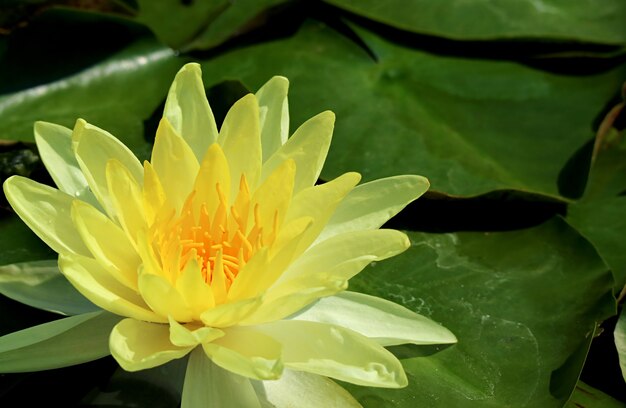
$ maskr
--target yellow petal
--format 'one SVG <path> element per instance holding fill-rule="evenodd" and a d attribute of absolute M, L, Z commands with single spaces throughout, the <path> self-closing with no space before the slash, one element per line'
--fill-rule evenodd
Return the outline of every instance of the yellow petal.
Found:
<path fill-rule="evenodd" d="M 160 276 L 168 278 L 172 282 L 173 278 L 165 275 L 162 266 L 158 260 L 151 244 L 148 239 L 147 233 L 144 229 L 137 232 L 137 251 L 142 261 L 141 272 Z"/>
<path fill-rule="evenodd" d="M 83 242 L 71 218 L 71 206 L 74 198 L 58 190 L 23 177 L 13 176 L 6 180 L 3 186 L 4 192 L 11 206 L 32 231 L 57 253 L 74 253 L 89 256 L 90 252 Z"/>
<path fill-rule="evenodd" d="M 208 147 L 217 141 L 218 132 L 214 117 L 206 97 L 203 85 L 200 66 L 195 63 L 190 63 L 183 66 L 177 74 L 170 88 L 166 102 L 163 115 L 172 125 L 178 134 L 182 136 L 195 154 L 198 161 L 202 159 Z"/>
<path fill-rule="evenodd" d="M 403 252 L 410 247 L 410 241 L 404 233 L 394 230 L 383 229 L 381 230 L 370 230 L 349 232 L 335 236 L 311 247 L 289 266 L 288 270 L 282 275 L 279 284 L 295 279 L 313 277 L 320 274 L 326 273 L 333 269 L 335 275 L 345 280 L 352 278 L 357 271 L 350 267 L 345 269 L 345 272 L 337 269 L 337 265 L 353 259 L 370 256 L 372 261 L 380 261 L 396 255 Z"/>
<path fill-rule="evenodd" d="M 258 225 L 268 233 L 276 228 L 280 228 L 285 217 L 290 204 L 294 185 L 294 178 L 296 171 L 295 163 L 291 160 L 287 160 L 276 169 L 261 185 L 253 195 L 251 207 L 253 210 L 258 204 Z"/>
<path fill-rule="evenodd" d="M 224 330 L 225 336 L 210 343 L 203 344 L 204 351 L 211 360 L 220 367 L 242 376 L 260 380 L 278 379 L 283 369 L 281 361 L 281 345 L 271 337 L 257 331 L 253 328 L 232 327 Z"/>
<path fill-rule="evenodd" d="M 244 299 L 256 296 L 264 291 L 271 286 L 282 274 L 293 259 L 301 245 L 302 240 L 306 237 L 312 223 L 311 219 L 307 217 L 303 217 L 288 224 L 281 232 L 275 245 L 269 249 L 265 248 L 255 254 L 240 271 L 229 290 L 228 295 L 228 299 Z"/>
<path fill-rule="evenodd" d="M 69 195 L 85 201 L 95 206 L 99 206 L 98 201 L 88 187 L 87 181 L 84 176 L 75 157 L 72 147 L 72 130 L 56 124 L 38 121 L 34 126 L 35 141 L 42 160 L 55 183 L 61 190 Z"/>
<path fill-rule="evenodd" d="M 259 296 L 254 298 L 235 301 L 218 305 L 213 308 L 206 311 L 200 316 L 203 323 L 208 326 L 215 327 L 229 327 L 237 324 L 243 319 L 257 310 L 262 304 L 262 297 Z"/>
<path fill-rule="evenodd" d="M 449 330 L 431 320 L 397 304 L 384 299 L 359 293 L 346 291 L 339 294 L 321 299 L 315 304 L 293 317 L 294 320 L 302 320 L 320 322 L 349 328 L 371 339 L 384 346 L 390 346 L 409 343 L 420 345 L 427 344 L 439 344 L 454 343 L 458 340 Z"/>
<path fill-rule="evenodd" d="M 144 183 L 142 199 L 144 211 L 148 225 L 151 226 L 162 209 L 163 206 L 166 201 L 166 195 L 160 180 L 152 165 L 148 161 L 144 161 Z"/>
<path fill-rule="evenodd" d="M 167 320 L 151 311 L 137 293 L 120 284 L 103 268 L 93 259 L 74 254 L 60 254 L 59 259 L 59 268 L 64 275 L 77 290 L 94 304 L 106 310 L 119 315 L 152 322 L 163 322 Z"/>
<path fill-rule="evenodd" d="M 132 152 L 121 142 L 109 133 L 80 119 L 76 123 L 72 136 L 72 141 L 77 161 L 91 189 L 109 216 L 115 218 L 114 209 L 109 196 L 106 178 L 106 164 L 109 159 L 117 159 L 127 168 L 137 183 L 141 183 L 143 172 L 141 164 Z"/>
<path fill-rule="evenodd" d="M 313 407 L 356 408 L 363 408 L 351 394 L 327 377 L 288 369 L 285 369 L 280 379 L 272 381 L 266 381 L 262 382 L 265 398 L 272 406 L 279 407 L 300 407 L 304 406 Z"/>
<path fill-rule="evenodd" d="M 176 359 L 183 357 L 191 351 L 194 347 L 179 347 L 172 344 L 169 339 L 169 327 L 165 324 L 157 324 L 131 319 L 124 319 L 115 326 L 109 339 L 109 345 L 112 355 L 125 371 L 136 371 L 155 367 Z"/>
<path fill-rule="evenodd" d="M 282 356 L 285 367 L 330 377 L 360 385 L 393 388 L 405 387 L 408 382 L 401 364 L 395 356 L 375 342 L 353 331 L 340 327 L 321 323 L 291 320 L 283 320 L 258 326 L 255 329 L 272 337 L 283 346 Z"/>
<path fill-rule="evenodd" d="M 145 219 L 141 187 L 122 163 L 113 159 L 107 162 L 106 175 L 110 196 L 117 218 L 124 229 L 132 244 L 136 249 L 137 231 L 147 228 L 147 224 Z"/>
<path fill-rule="evenodd" d="M 224 332 L 216 328 L 203 326 L 199 326 L 195 324 L 188 324 L 184 325 L 177 322 L 177 321 L 170 317 L 169 319 L 170 327 L 169 331 L 170 333 L 170 340 L 172 344 L 181 347 L 190 347 L 209 342 L 224 336 Z"/>
<path fill-rule="evenodd" d="M 280 76 L 275 76 L 259 89 L 255 95 L 259 105 L 261 136 L 263 155 L 263 163 L 280 148 L 288 140 L 289 126 L 289 120 L 288 101 L 287 97 L 289 84 L 287 78 Z"/>
<path fill-rule="evenodd" d="M 139 292 L 144 300 L 158 315 L 166 317 L 169 316 L 180 322 L 188 322 L 193 320 L 193 313 L 183 297 L 170 282 L 161 276 L 148 273 L 144 273 L 139 276 Z"/>
<path fill-rule="evenodd" d="M 414 175 L 402 175 L 372 181 L 355 187 L 339 205 L 318 238 L 318 242 L 344 232 L 378 228 L 395 215 L 407 205 L 419 197 L 429 189 L 429 183 L 426 178 Z"/>
<path fill-rule="evenodd" d="M 72 217 L 75 225 L 80 235 L 94 257 L 117 281 L 133 290 L 137 290 L 137 270 L 141 261 L 124 231 L 110 220 L 107 216 L 88 204 L 79 200 L 75 200 L 72 207 Z"/>
<path fill-rule="evenodd" d="M 329 278 L 324 284 L 324 286 L 317 287 L 310 285 L 303 287 L 279 297 L 268 298 L 255 312 L 244 318 L 238 323 L 243 326 L 254 325 L 280 320 L 292 315 L 314 302 L 320 298 L 338 293 L 345 290 L 348 286 L 347 281 L 338 280 Z"/>
<path fill-rule="evenodd" d="M 247 182 L 252 190 L 256 189 L 260 176 L 262 155 L 261 148 L 259 117 L 259 109 L 257 100 L 252 94 L 248 94 L 235 103 L 227 113 L 219 135 L 218 142 L 221 146 L 228 161 L 232 180 L 230 202 L 234 198 L 234 194 L 238 189 L 241 176 L 245 175 Z"/>
<path fill-rule="evenodd" d="M 190 355 L 185 376 L 181 407 L 186 408 L 203 407 L 220 408 L 261 408 L 262 406 L 250 379 L 238 375 L 222 368 L 212 362 L 201 348 L 196 348 Z"/>
<path fill-rule="evenodd" d="M 330 111 L 325 111 L 310 119 L 300 126 L 289 140 L 280 148 L 264 163 L 262 171 L 262 180 L 269 176 L 280 164 L 286 160 L 291 159 L 295 161 L 297 170 L 294 191 L 295 194 L 305 188 L 313 186 L 317 180 L 321 171 L 328 152 L 334 126 L 335 115 Z"/>
<path fill-rule="evenodd" d="M 217 143 L 213 143 L 208 149 L 200 165 L 200 169 L 195 180 L 194 189 L 196 193 L 194 202 L 195 206 L 194 210 L 195 214 L 199 214 L 201 205 L 203 204 L 207 207 L 205 209 L 208 215 L 213 216 L 220 202 L 217 191 L 218 183 L 226 198 L 230 197 L 231 182 L 230 171 L 228 166 L 228 162 L 221 147 Z"/>
<path fill-rule="evenodd" d="M 307 188 L 296 195 L 292 201 L 285 220 L 286 223 L 299 218 L 307 216 L 313 218 L 313 223 L 307 232 L 307 236 L 302 241 L 300 248 L 296 253 L 301 253 L 312 243 L 322 230 L 340 202 L 354 187 L 360 181 L 360 175 L 357 173 L 346 173 L 327 183 Z"/>
<path fill-rule="evenodd" d="M 200 267 L 193 255 L 185 266 L 182 272 L 176 281 L 176 288 L 191 309 L 195 320 L 199 320 L 200 314 L 209 309 L 215 307 L 215 302 L 211 288 L 204 280 Z"/>
<path fill-rule="evenodd" d="M 187 197 L 193 188 L 193 184 L 199 169 L 199 164 L 192 150 L 187 144 L 176 132 L 169 123 L 167 119 L 163 118 L 158 127 L 152 154 L 151 162 L 158 176 L 164 191 L 167 198 L 179 213 Z"/>

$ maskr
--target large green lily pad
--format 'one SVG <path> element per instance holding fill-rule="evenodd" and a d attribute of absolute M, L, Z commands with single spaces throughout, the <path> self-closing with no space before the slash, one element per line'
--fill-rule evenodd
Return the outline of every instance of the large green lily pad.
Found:
<path fill-rule="evenodd" d="M 596 323 L 615 313 L 614 299 L 611 294 L 612 278 L 606 267 L 591 245 L 560 218 L 555 218 L 537 227 L 516 231 L 492 233 L 484 232 L 469 232 L 444 234 L 408 233 L 413 246 L 404 254 L 372 266 L 351 281 L 351 289 L 385 297 L 440 322 L 453 331 L 459 339 L 458 344 L 432 355 L 415 357 L 421 349 L 401 350 L 402 355 L 412 357 L 403 361 L 410 378 L 410 387 L 400 390 L 388 390 L 348 386 L 366 407 L 543 407 L 562 407 L 574 388 Z"/>
<path fill-rule="evenodd" d="M 407 1 L 395 0 L 382 2 L 374 0 L 324 0 L 327 2 L 370 19 L 412 32 L 466 40 L 478 40 L 524 38 L 543 38 L 612 44 L 626 44 L 626 31 L 623 26 L 626 19 L 626 3 L 620 0 L 606 0 L 601 3 L 593 0 L 540 0 L 510 1 L 420 0 Z"/>
<path fill-rule="evenodd" d="M 242 0 L 238 1 L 220 0 L 191 1 L 169 0 L 160 1 L 138 0 L 139 9 L 136 19 L 148 26 L 162 42 L 176 49 L 206 49 L 217 45 L 255 25 L 254 19 L 272 7 L 284 3 L 289 0 Z M 175 14 L 176 18 L 172 18 Z"/>
<path fill-rule="evenodd" d="M 113 56 L 93 66 L 74 75 L 49 83 L 30 88 L 0 97 L 0 139 L 27 141 L 34 141 L 33 122 L 40 120 L 61 124 L 72 128 L 77 118 L 82 118 L 112 133 L 133 149 L 145 149 L 144 122 L 162 102 L 177 70 L 182 64 L 182 60 L 174 55 L 174 52 L 152 40 L 139 40 Z"/>
<path fill-rule="evenodd" d="M 205 84 L 211 85 L 226 79 L 239 79 L 252 90 L 257 89 L 274 74 L 286 75 L 291 80 L 290 103 L 293 127 L 324 109 L 333 109 L 338 118 L 332 147 L 322 177 L 328 179 L 350 170 L 360 171 L 366 180 L 404 173 L 415 173 L 429 177 L 433 190 L 458 195 L 476 195 L 499 189 L 515 189 L 559 197 L 557 182 L 561 170 L 578 149 L 593 137 L 592 122 L 606 103 L 619 88 L 626 66 L 601 74 L 580 77 L 556 75 L 506 61 L 477 60 L 439 56 L 394 44 L 366 30 L 358 29 L 358 34 L 374 54 L 369 54 L 354 42 L 321 23 L 307 24 L 292 38 L 235 50 L 203 63 Z"/>

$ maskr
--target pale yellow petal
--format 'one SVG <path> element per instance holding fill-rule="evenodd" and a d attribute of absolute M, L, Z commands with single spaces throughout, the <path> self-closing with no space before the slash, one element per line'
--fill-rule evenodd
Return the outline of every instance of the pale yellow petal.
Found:
<path fill-rule="evenodd" d="M 289 132 L 289 114 L 287 93 L 288 95 L 289 82 L 286 77 L 278 76 L 274 76 L 257 91 L 256 96 L 259 105 L 261 136 L 263 155 L 263 163 L 280 148 L 287 141 Z"/>
<path fill-rule="evenodd" d="M 200 168 L 194 186 L 194 190 L 196 194 L 194 202 L 195 206 L 194 210 L 196 214 L 199 214 L 202 205 L 204 204 L 206 213 L 212 217 L 220 203 L 217 188 L 218 184 L 227 199 L 230 197 L 231 181 L 230 172 L 228 162 L 221 147 L 217 143 L 213 143 L 208 149 L 200 165 Z"/>
<path fill-rule="evenodd" d="M 352 395 L 336 383 L 328 378 L 324 376 L 301 372 L 289 369 L 285 369 L 280 379 L 272 381 L 263 381 L 262 384 L 266 401 L 270 403 L 272 407 L 281 408 L 297 407 L 300 408 L 319 408 L 323 407 L 342 408 L 360 408 L 362 407 Z"/>
<path fill-rule="evenodd" d="M 428 344 L 441 344 L 454 343 L 458 340 L 448 329 L 429 319 L 395 303 L 376 297 L 359 293 L 346 291 L 333 296 L 323 298 L 310 307 L 293 317 L 291 319 L 320 322 L 349 328 L 375 341 L 384 346 L 389 346 L 410 343 L 419 345 Z"/>
<path fill-rule="evenodd" d="M 296 290 L 290 291 L 282 296 L 269 298 L 253 313 L 241 320 L 239 324 L 244 326 L 260 324 L 280 320 L 292 315 L 314 302 L 320 298 L 338 293 L 345 290 L 348 286 L 348 282 L 344 280 L 340 280 L 329 277 L 323 286 L 308 286 L 304 285 Z M 318 278 L 316 283 L 320 284 Z"/>
<path fill-rule="evenodd" d="M 84 243 L 72 221 L 71 214 L 71 208 L 74 198 L 56 189 L 19 176 L 12 176 L 3 183 L 4 194 L 14 210 L 32 231 L 57 253 L 74 253 L 89 256 L 90 252 Z"/>
<path fill-rule="evenodd" d="M 318 242 L 344 232 L 379 228 L 388 220 L 394 216 L 406 206 L 426 192 L 430 185 L 426 178 L 414 175 L 402 175 L 375 180 L 355 187 L 339 205 L 318 238 Z"/>
<path fill-rule="evenodd" d="M 175 359 L 183 357 L 191 351 L 194 347 L 179 347 L 172 344 L 169 339 L 169 326 L 165 324 L 157 324 L 131 319 L 124 319 L 115 326 L 109 339 L 109 345 L 112 355 L 125 371 L 137 371 L 159 366 Z"/>
<path fill-rule="evenodd" d="M 137 270 L 142 261 L 124 231 L 105 215 L 90 205 L 80 200 L 75 200 L 72 206 L 72 217 L 77 230 L 93 256 L 117 281 L 133 290 L 137 290 Z"/>
<path fill-rule="evenodd" d="M 171 343 L 180 347 L 191 347 L 212 341 L 218 338 L 223 337 L 225 333 L 221 330 L 213 327 L 199 326 L 197 324 L 193 323 L 183 325 L 170 317 L 169 322 L 170 326 L 169 330 Z"/>
<path fill-rule="evenodd" d="M 187 144 L 176 132 L 169 123 L 165 117 L 160 122 L 157 132 L 151 158 L 151 163 L 160 181 L 167 198 L 179 213 L 192 188 L 199 169 L 199 164 L 192 150 Z"/>
<path fill-rule="evenodd" d="M 261 147 L 259 116 L 259 109 L 257 100 L 252 94 L 248 94 L 235 103 L 227 113 L 219 135 L 218 142 L 221 146 L 229 163 L 231 179 L 231 201 L 238 190 L 240 178 L 244 174 L 251 189 L 256 189 L 260 177 L 262 156 Z"/>
<path fill-rule="evenodd" d="M 134 247 L 136 247 L 137 235 L 138 231 L 147 228 L 147 222 L 145 217 L 141 187 L 122 163 L 117 160 L 113 159 L 107 162 L 106 175 L 110 197 L 118 219 Z"/>
<path fill-rule="evenodd" d="M 213 308 L 206 311 L 200 316 L 203 323 L 208 326 L 215 327 L 229 327 L 237 324 L 243 319 L 257 310 L 262 304 L 262 297 L 258 296 L 258 297 L 231 302 L 218 305 Z"/>
<path fill-rule="evenodd" d="M 411 246 L 407 235 L 399 231 L 386 229 L 377 229 L 375 230 L 353 231 L 334 236 L 311 247 L 289 266 L 288 270 L 282 275 L 280 283 L 295 279 L 311 277 L 328 272 L 333 268 L 335 275 L 347 280 L 360 271 L 355 271 L 349 266 L 345 271 L 337 270 L 337 265 L 356 258 L 371 256 L 372 261 L 380 261 L 396 255 L 403 252 Z"/>
<path fill-rule="evenodd" d="M 261 404 L 250 379 L 241 376 L 219 367 L 210 360 L 201 348 L 196 348 L 190 355 L 186 371 L 181 404 L 181 408 L 262 408 Z M 263 408 L 271 408 L 264 405 Z"/>
<path fill-rule="evenodd" d="M 170 316 L 180 322 L 188 322 L 193 320 L 193 313 L 182 296 L 170 282 L 161 276 L 148 273 L 144 273 L 139 276 L 139 292 L 146 303 L 157 314 L 165 317 Z"/>
<path fill-rule="evenodd" d="M 294 192 L 298 192 L 315 184 L 321 171 L 328 152 L 334 126 L 335 116 L 331 111 L 325 111 L 310 119 L 300 126 L 287 142 L 280 148 L 264 163 L 262 171 L 262 180 L 267 177 L 283 162 L 288 159 L 294 160 L 297 168 Z"/>
<path fill-rule="evenodd" d="M 245 377 L 261 380 L 278 379 L 283 369 L 281 359 L 281 344 L 271 337 L 255 330 L 255 328 L 232 327 L 224 329 L 225 335 L 210 343 L 203 343 L 204 351 L 213 362 L 224 369 Z"/>
<path fill-rule="evenodd" d="M 109 195 L 106 177 L 106 162 L 111 159 L 117 159 L 127 168 L 137 183 L 141 183 L 143 176 L 142 166 L 134 154 L 121 142 L 109 133 L 80 119 L 76 123 L 72 136 L 73 147 L 77 161 L 91 189 L 109 216 L 115 219 L 115 212 Z"/>
<path fill-rule="evenodd" d="M 354 187 L 360 181 L 360 175 L 357 173 L 346 173 L 327 183 L 308 188 L 302 191 L 295 196 L 292 201 L 285 220 L 286 223 L 299 218 L 307 216 L 313 218 L 313 223 L 307 232 L 307 237 L 303 239 L 300 247 L 297 252 L 300 253 L 306 249 L 315 240 L 330 218 L 341 201 Z"/>
<path fill-rule="evenodd" d="M 42 160 L 55 183 L 61 190 L 69 195 L 85 201 L 95 206 L 100 206 L 97 200 L 89 189 L 88 184 L 80 168 L 73 151 L 72 146 L 72 130 L 56 124 L 38 121 L 34 126 L 35 141 Z"/>
<path fill-rule="evenodd" d="M 64 275 L 79 292 L 94 304 L 106 310 L 119 315 L 152 322 L 164 322 L 168 319 L 153 313 L 137 293 L 118 283 L 98 262 L 93 259 L 74 254 L 60 254 L 59 259 L 59 268 Z"/>
<path fill-rule="evenodd" d="M 172 125 L 176 132 L 182 136 L 195 154 L 198 161 L 202 159 L 208 147 L 217 141 L 218 132 L 214 117 L 206 97 L 203 85 L 200 66 L 195 63 L 190 63 L 183 66 L 177 74 L 170 88 L 166 102 L 163 115 Z"/>
<path fill-rule="evenodd" d="M 401 364 L 395 356 L 374 341 L 348 329 L 322 323 L 291 320 L 283 320 L 258 326 L 255 329 L 272 337 L 283 346 L 282 356 L 285 367 L 297 370 L 326 376 L 360 385 L 393 388 L 405 387 L 408 383 L 406 375 Z"/>

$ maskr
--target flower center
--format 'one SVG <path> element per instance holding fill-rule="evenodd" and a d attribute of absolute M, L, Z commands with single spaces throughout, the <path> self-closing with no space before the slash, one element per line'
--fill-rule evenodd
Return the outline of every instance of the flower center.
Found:
<path fill-rule="evenodd" d="M 238 193 L 233 204 L 229 205 L 228 200 L 219 182 L 215 186 L 215 198 L 218 204 L 212 215 L 209 203 L 198 200 L 195 190 L 190 193 L 179 215 L 172 211 L 166 221 L 162 223 L 154 233 L 155 240 L 164 270 L 174 281 L 190 260 L 195 259 L 200 267 L 205 283 L 211 284 L 215 273 L 224 273 L 228 290 L 241 269 L 259 249 L 272 243 L 276 235 L 278 215 L 276 212 L 273 231 L 266 233 L 261 225 L 259 213 L 259 204 L 252 204 L 246 177 L 242 176 Z"/>

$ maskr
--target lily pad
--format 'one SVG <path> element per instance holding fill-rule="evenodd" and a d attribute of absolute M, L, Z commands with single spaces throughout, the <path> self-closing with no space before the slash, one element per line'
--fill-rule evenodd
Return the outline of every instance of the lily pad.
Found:
<path fill-rule="evenodd" d="M 333 144 L 321 177 L 329 180 L 350 169 L 361 172 L 365 180 L 406 173 L 420 174 L 430 179 L 433 190 L 455 195 L 471 196 L 501 189 L 514 189 L 560 197 L 557 183 L 561 170 L 576 151 L 593 137 L 592 122 L 619 87 L 626 65 L 602 74 L 577 77 L 552 74 L 507 61 L 479 60 L 440 56 L 395 44 L 359 27 L 357 33 L 371 51 L 371 55 L 353 41 L 320 23 L 308 23 L 292 38 L 234 50 L 203 63 L 205 85 L 211 85 L 226 79 L 239 79 L 250 89 L 256 89 L 274 74 L 282 74 L 291 80 L 290 104 L 293 124 L 299 124 L 322 109 L 332 109 L 338 117 Z"/>
<path fill-rule="evenodd" d="M 372 266 L 351 281 L 351 289 L 385 297 L 440 322 L 455 333 L 459 343 L 432 355 L 415 356 L 420 350 L 402 350 L 403 356 L 408 357 L 403 363 L 409 376 L 409 387 L 401 390 L 386 390 L 346 385 L 365 407 L 504 407 L 563 407 L 576 383 L 583 361 L 576 357 L 581 349 L 586 350 L 597 322 L 615 313 L 615 303 L 611 293 L 612 277 L 592 246 L 558 216 L 537 227 L 522 230 L 492 233 L 469 232 L 440 234 L 409 232 L 412 246 L 405 254 Z"/>
<path fill-rule="evenodd" d="M 616 293 L 620 291 L 626 286 L 626 241 L 623 233 L 626 229 L 626 183 L 626 138 L 623 132 L 618 132 L 610 122 L 605 132 L 599 132 L 596 141 L 596 149 L 588 183 L 583 198 L 569 207 L 566 220 L 594 245 L 599 253 L 614 273 Z"/>
<path fill-rule="evenodd" d="M 165 97 L 171 80 L 182 62 L 171 50 L 150 39 L 137 41 L 118 53 L 102 62 L 71 76 L 49 83 L 40 85 L 0 97 L 0 139 L 26 141 L 33 142 L 33 123 L 40 120 L 56 123 L 72 128 L 77 118 L 82 118 L 114 134 L 132 149 L 138 150 L 145 149 L 147 143 L 144 139 L 143 121 L 148 118 Z"/>
<path fill-rule="evenodd" d="M 251 0 L 231 1 L 227 0 L 193 1 L 167 0 L 163 1 L 137 0 L 139 8 L 136 19 L 149 27 L 162 42 L 176 49 L 207 49 L 220 44 L 231 37 L 244 31 L 252 25 L 254 18 L 270 8 L 288 1 L 289 0 Z M 172 18 L 175 14 L 176 18 Z"/>
<path fill-rule="evenodd" d="M 615 289 L 618 293 L 626 284 L 626 242 L 623 237 L 626 230 L 626 196 L 607 198 L 590 201 L 583 201 L 571 205 L 568 210 L 567 220 L 574 227 L 594 245 L 599 253 L 614 273 L 615 281 Z"/>
<path fill-rule="evenodd" d="M 626 19 L 626 3 L 620 0 L 603 1 L 601 6 L 594 0 L 539 0 L 494 2 L 490 1 L 442 0 L 437 1 L 415 0 L 408 2 L 401 0 L 394 0 L 382 2 L 374 0 L 325 0 L 326 2 L 370 19 L 412 32 L 465 40 L 482 40 L 524 38 L 543 38 L 611 44 L 626 44 L 626 33 L 623 23 Z"/>

